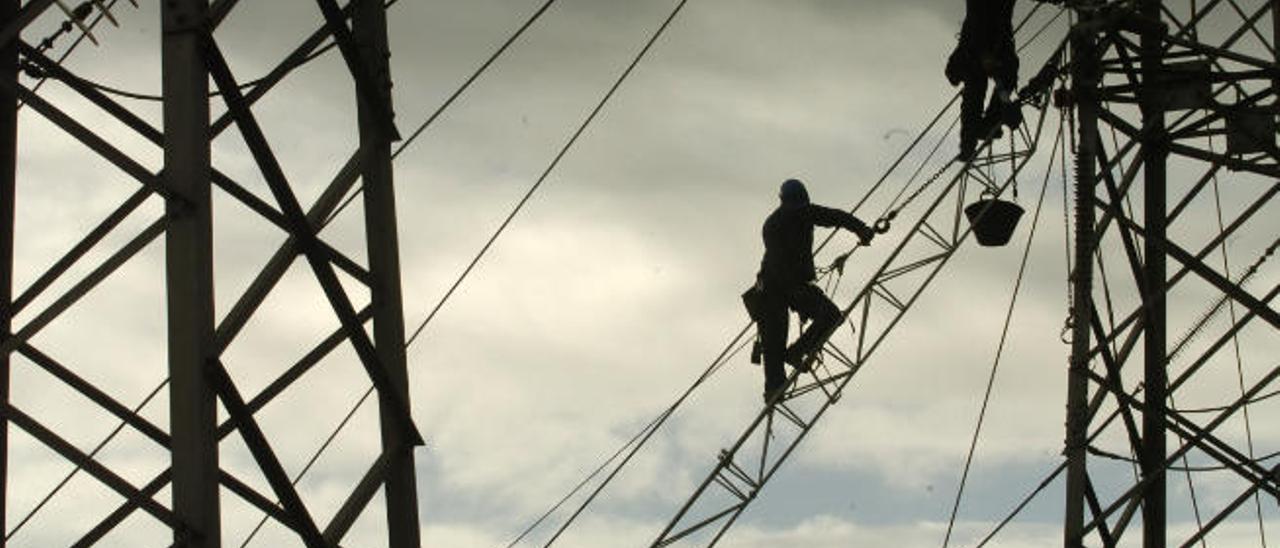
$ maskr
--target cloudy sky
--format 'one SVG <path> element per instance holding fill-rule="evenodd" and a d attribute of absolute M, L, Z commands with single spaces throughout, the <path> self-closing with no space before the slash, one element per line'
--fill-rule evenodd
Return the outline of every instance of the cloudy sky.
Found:
<path fill-rule="evenodd" d="M 955 92 L 941 74 L 964 11 L 958 0 L 694 0 L 681 14 L 409 352 L 414 416 L 428 443 L 416 453 L 424 546 L 503 547 L 683 392 L 746 321 L 737 296 L 753 279 L 761 251 L 759 228 L 784 178 L 804 178 L 815 202 L 851 208 Z M 773 546 L 941 546 L 1028 232 L 1029 214 L 1010 247 L 962 249 L 721 545 L 742 548 Z M 675 5 L 669 0 L 561 0 L 396 162 L 396 178 L 406 323 L 417 326 Z M 971 547 L 1061 460 L 1067 348 L 1059 339 L 1067 304 L 1062 177 L 1055 166 L 969 482 L 950 545 Z M 649 543 L 758 409 L 762 372 L 740 355 L 699 390 L 556 546 L 633 546 Z M 165 379 L 163 246 L 158 240 L 31 342 L 132 407 Z M 138 186 L 26 108 L 22 111 L 16 269 L 18 293 Z M 534 0 L 401 0 L 390 10 L 395 107 L 403 134 L 417 126 L 543 2 Z M 352 90 L 339 57 L 330 53 L 298 71 L 255 108 L 303 205 L 312 203 L 355 146 Z M 244 394 L 254 394 L 338 325 L 305 264 L 297 264 L 223 358 Z M 345 346 L 259 416 L 288 472 L 296 474 L 366 389 L 367 378 Z M 218 34 L 239 80 L 261 76 L 322 22 L 312 1 L 242 2 Z M 121 28 L 101 27 L 102 47 L 78 49 L 67 65 L 96 82 L 145 94 L 158 93 L 158 13 L 148 6 L 117 8 Z M 218 316 L 225 314 L 283 238 L 224 194 L 214 202 Z M 87 451 L 109 434 L 116 422 L 24 359 L 14 358 L 14 403 Z M 365 406 L 298 486 L 318 521 L 327 522 L 378 451 L 376 412 Z M 91 480 L 80 476 L 11 539 L 13 546 L 65 546 L 97 522 L 120 498 Z M 20 431 L 11 436 L 8 521 L 11 530 L 71 467 Z M 1013 547 L 1047 546 L 1061 538 L 1062 480 L 1051 485 L 993 545 Z M 1172 528 L 1184 532 L 1195 522 L 1188 493 L 1193 487 L 1204 512 L 1221 507 L 1243 488 L 1228 472 L 1170 481 Z M 42 92 L 153 170 L 160 167 L 159 150 L 53 83 Z M 162 212 L 154 197 L 63 280 L 17 317 L 21 326 Z M 125 431 L 99 457 L 137 485 L 165 467 L 165 455 L 143 436 Z M 1224 352 L 1185 394 L 1187 407 L 1220 405 L 1239 394 L 1235 355 Z M 234 130 L 215 143 L 215 166 L 269 201 L 266 187 Z M 1280 343 L 1274 331 L 1257 324 L 1243 334 L 1239 356 L 1246 382 L 1272 370 Z M 1229 243 L 1233 273 L 1256 260 L 1280 228 L 1273 207 Z M 848 299 L 900 238 L 905 221 L 854 259 L 838 297 Z M 1052 6 L 1039 9 L 1027 27 L 1049 29 L 1024 53 L 1024 80 L 1066 33 Z M 358 200 L 322 236 L 363 263 L 363 223 Z M 1279 406 L 1274 401 L 1253 407 L 1252 435 L 1258 456 L 1280 450 Z M 1214 300 L 1207 286 L 1187 284 L 1173 305 L 1172 335 L 1180 335 Z M 260 518 L 249 506 L 223 493 L 224 544 L 240 546 Z M 1212 537 L 1214 547 L 1258 546 L 1258 516 L 1249 506 Z M 140 514 L 107 538 L 106 545 L 165 545 L 166 531 Z M 1229 219 L 1258 197 L 1269 181 L 1228 174 L 1221 195 Z M 1195 250 L 1217 232 L 1212 201 L 1200 200 L 1177 230 Z M 243 445 L 234 436 L 222 444 L 222 466 L 268 493 Z M 918 154 L 857 212 L 869 221 L 886 208 L 922 157 Z M 384 545 L 376 502 L 347 537 L 347 546 Z M 1044 180 L 1048 147 L 1020 179 L 1021 203 L 1032 211 Z M 297 542 L 282 527 L 267 524 L 250 546 L 291 546 Z M 1279 269 L 1265 263 L 1249 287 L 1260 295 L 1276 282 Z M 1280 534 L 1277 501 L 1261 500 L 1267 536 Z M 1125 466 L 1097 472 L 1115 492 L 1131 481 Z M 162 392 L 142 413 L 164 427 L 168 402 Z M 526 539 L 540 547 L 565 515 L 562 511 Z M 125 103 L 158 127 L 160 109 L 151 101 Z M 1221 435 L 1244 447 L 1244 423 L 1233 420 Z M 1117 306 L 1133 305 L 1131 282 L 1115 294 Z M 40 36 L 59 21 L 50 16 L 27 35 Z M 954 135 L 941 143 L 940 158 L 955 152 Z M 1059 124 L 1052 113 L 1044 133 L 1050 141 Z M 1022 0 L 1018 17 L 1036 5 Z"/>

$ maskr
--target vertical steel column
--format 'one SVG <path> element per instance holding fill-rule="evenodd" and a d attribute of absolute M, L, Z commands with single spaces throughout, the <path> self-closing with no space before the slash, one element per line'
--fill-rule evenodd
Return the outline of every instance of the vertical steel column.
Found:
<path fill-rule="evenodd" d="M 364 211 L 370 272 L 375 344 L 380 360 L 386 367 L 393 390 L 398 391 L 401 404 L 407 406 L 410 402 L 405 351 L 405 334 L 398 249 L 398 237 L 390 136 L 384 128 L 392 127 L 389 120 L 379 119 L 380 111 L 360 100 L 359 108 L 360 144 L 366 156 L 363 165 Z M 420 544 L 416 479 L 413 450 L 414 444 L 406 434 L 403 421 L 399 416 L 403 411 L 396 401 L 380 394 L 382 449 L 388 459 L 385 490 L 389 545 L 398 548 L 417 548 Z M 362 2 L 353 13 L 353 34 L 365 63 L 375 80 L 366 87 L 378 94 L 389 108 L 392 103 L 386 12 L 383 2 Z"/>
<path fill-rule="evenodd" d="M 1280 0 L 1272 0 L 1271 4 L 1271 8 L 1273 23 L 1273 32 L 1272 43 L 1276 62 L 1280 66 Z M 1280 75 L 1273 77 L 1273 91 L 1277 96 L 1272 106 L 1280 108 Z"/>
<path fill-rule="evenodd" d="M 1162 34 L 1156 29 L 1143 31 L 1140 39 L 1142 88 L 1139 101 L 1143 120 L 1144 212 L 1145 231 L 1142 294 L 1145 313 L 1144 346 L 1144 387 L 1146 408 L 1143 413 L 1140 467 L 1143 475 L 1149 482 L 1143 496 L 1143 548 L 1164 548 L 1166 544 L 1166 521 L 1167 489 L 1164 463 L 1166 458 L 1167 361 L 1166 260 L 1164 251 L 1167 225 L 1167 194 L 1166 185 L 1168 148 L 1164 112 L 1158 86 L 1163 65 Z M 1139 8 L 1142 16 L 1157 21 L 1161 19 L 1161 0 L 1142 0 Z"/>
<path fill-rule="evenodd" d="M 214 323 L 211 206 L 211 174 L 208 85 L 204 34 L 208 8 L 208 0 L 167 0 L 161 2 L 162 38 L 163 113 L 165 135 L 163 184 L 177 196 L 166 203 L 167 234 L 166 238 L 171 431 L 172 440 L 173 510 L 190 531 L 175 527 L 175 545 L 209 548 L 220 546 L 220 516 L 218 482 L 218 449 L 216 433 L 216 399 L 205 368 L 214 356 Z"/>
<path fill-rule="evenodd" d="M 0 91 L 0 336 L 8 337 L 11 331 L 12 280 L 14 253 L 14 227 L 17 142 L 17 99 L 15 94 L 9 91 Z M 0 419 L 0 548 L 6 544 L 3 535 L 8 531 L 7 520 L 8 419 Z M 0 79 L 16 84 L 18 73 L 16 39 L 0 50 Z M 7 404 L 9 400 L 10 366 L 10 353 L 0 354 L 0 404 Z M 20 0 L 0 0 L 0 25 L 5 25 L 14 19 L 18 11 Z M 12 90 L 17 86 L 0 86 L 1 90 Z"/>
<path fill-rule="evenodd" d="M 1087 481 L 1088 389 L 1088 359 L 1090 348 L 1090 320 L 1092 312 L 1093 253 L 1096 245 L 1094 203 L 1096 181 L 1098 134 L 1098 100 L 1099 74 L 1096 38 L 1092 30 L 1083 30 L 1078 27 L 1072 31 L 1071 42 L 1073 66 L 1072 85 L 1077 110 L 1079 141 L 1076 159 L 1075 216 L 1074 236 L 1076 241 L 1074 271 L 1071 278 L 1072 294 L 1072 346 L 1068 372 L 1067 411 L 1065 453 L 1068 460 L 1064 533 L 1064 548 L 1083 548 L 1084 507 Z M 1084 23 L 1088 12 L 1081 10 L 1079 22 Z"/>

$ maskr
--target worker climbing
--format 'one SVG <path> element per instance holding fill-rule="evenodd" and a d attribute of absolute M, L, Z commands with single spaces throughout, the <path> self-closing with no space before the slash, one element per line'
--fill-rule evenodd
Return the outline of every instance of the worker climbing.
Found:
<path fill-rule="evenodd" d="M 813 234 L 815 226 L 838 227 L 855 232 L 863 245 L 869 245 L 875 234 L 874 229 L 848 212 L 811 203 L 804 184 L 796 179 L 789 179 L 781 185 L 779 196 L 781 204 L 765 219 L 762 232 L 765 249 L 756 284 L 744 297 L 752 317 L 757 323 L 762 349 L 765 374 L 765 401 L 770 404 L 782 393 L 786 384 L 784 362 L 798 369 L 808 367 L 808 356 L 818 350 L 842 320 L 840 309 L 812 282 L 816 279 L 813 258 Z M 789 348 L 786 344 L 789 326 L 789 310 L 794 310 L 812 323 Z"/>
<path fill-rule="evenodd" d="M 958 159 L 966 162 L 973 159 L 979 141 L 998 137 L 998 128 L 1001 123 L 1011 128 L 1017 127 L 1022 121 L 1021 111 L 1011 98 L 1016 90 L 1019 61 L 1013 40 L 1012 17 L 1015 0 L 966 0 L 966 12 L 958 42 L 946 65 L 945 76 L 953 86 L 963 84 L 961 112 L 961 141 Z M 982 104 L 987 95 L 988 79 L 995 81 L 995 88 L 984 113 Z"/>

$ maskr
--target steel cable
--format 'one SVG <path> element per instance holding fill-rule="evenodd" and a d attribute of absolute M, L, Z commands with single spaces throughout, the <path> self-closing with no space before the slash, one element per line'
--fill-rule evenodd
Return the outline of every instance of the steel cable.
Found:
<path fill-rule="evenodd" d="M 660 420 L 655 419 L 657 426 L 647 434 L 642 442 L 634 448 L 628 457 L 596 490 L 561 527 L 559 531 L 549 540 L 545 546 L 550 546 L 559 536 L 580 514 L 594 499 L 598 494 L 635 453 L 639 451 L 642 446 L 668 416 L 676 410 L 683 402 L 718 366 L 713 365 L 713 368 L 704 373 L 677 401 L 674 405 L 660 415 Z M 957 101 L 961 94 L 957 93 L 927 125 L 923 131 L 917 136 L 907 148 L 891 165 L 888 169 L 866 193 L 861 200 L 854 205 L 851 212 L 856 213 L 860 208 L 882 185 L 887 179 L 924 138 L 936 125 Z M 951 166 L 954 160 L 948 162 L 941 170 L 913 192 L 908 199 L 900 203 L 898 201 L 910 184 L 934 155 L 950 133 L 954 128 L 956 121 L 954 120 L 937 144 L 933 147 L 928 156 L 908 182 L 893 201 L 897 206 L 896 210 L 892 204 L 887 210 L 895 213 L 908 205 L 924 191 L 928 186 Z M 829 243 L 836 232 L 832 231 L 817 247 L 815 251 L 819 251 Z M 584 481 L 553 507 L 553 511 L 585 483 Z M 747 324 L 735 339 L 731 346 L 749 329 L 751 324 Z M 1035 11 L 1034 9 L 1019 26 L 1020 29 Z M 546 518 L 546 513 L 534 524 L 531 529 Z M 521 534 L 521 538 L 529 532 L 527 530 Z M 596 475 L 598 470 L 591 474 Z M 1043 26 L 1040 32 L 1043 32 Z M 1056 16 L 1053 21 L 1057 20 Z"/>
<path fill-rule="evenodd" d="M 952 508 L 943 543 L 944 548 L 948 547 L 960 506 L 988 407 L 993 391 L 996 377 L 1001 361 L 1019 294 L 1025 275 L 1050 180 L 1054 172 L 1053 167 L 1063 135 L 1063 127 L 1059 125 L 1059 130 L 1052 146 L 1053 151 L 1046 169 L 1041 191 L 1015 280 L 996 351 L 987 382 L 985 391 Z"/>
<path fill-rule="evenodd" d="M 689 1 L 681 0 L 650 38 L 571 136 L 538 178 L 523 196 L 451 286 L 417 327 L 405 343 L 406 348 L 416 340 L 492 246 L 547 179 L 641 62 Z M 549 0 L 509 39 L 439 108 L 392 154 L 393 159 L 410 144 L 503 52 L 556 1 Z M 357 404 L 357 408 L 364 402 L 374 388 L 370 388 Z M 341 210 L 336 210 L 329 220 L 334 219 Z M 643 438 L 648 439 L 656 429 L 656 427 Z M 343 204 L 350 203 L 354 195 Z"/>
<path fill-rule="evenodd" d="M 401 153 L 416 141 L 479 77 L 486 72 L 493 63 L 499 58 L 538 20 L 555 4 L 556 0 L 546 0 L 542 6 L 537 10 L 482 63 L 461 85 L 422 122 L 415 129 L 410 135 L 395 148 L 391 155 L 392 160 L 397 159 Z M 363 184 L 352 190 L 351 194 L 331 213 L 324 223 L 326 225 L 340 214 L 363 190 Z"/>
<path fill-rule="evenodd" d="M 579 492 L 624 452 L 628 447 L 635 446 L 592 495 L 591 499 L 633 458 L 648 440 L 682 404 L 687 397 L 699 386 L 712 376 L 742 350 L 752 340 L 743 338 L 750 326 L 750 324 L 730 343 L 686 392 L 674 403 L 659 414 L 592 472 L 508 544 L 508 548 L 512 548 Z M 577 512 L 585 508 L 584 504 Z"/>
<path fill-rule="evenodd" d="M 458 97 L 499 56 L 537 19 L 557 0 L 549 0 L 478 69 L 468 78 L 466 82 L 415 131 L 410 140 L 402 144 L 393 155 L 393 159 Z M 4 536 L 8 541 L 47 504 L 83 468 L 77 465 L 48 493 Z M 371 387 L 362 396 L 308 462 L 301 472 L 293 481 L 295 485 L 315 462 L 373 391 Z M 151 99 L 149 96 L 114 89 L 82 78 L 77 79 L 101 91 L 124 96 L 136 95 L 136 99 Z M 123 429 L 126 422 L 122 422 L 97 444 L 89 456 L 93 457 L 115 438 Z M 167 383 L 166 379 L 135 407 L 135 413 L 144 408 Z M 84 39 L 82 33 L 55 63 L 61 65 Z M 330 43 L 309 55 L 298 67 L 317 58 L 335 45 Z M 245 545 L 262 526 L 266 519 L 255 527 L 246 540 Z M 90 30 L 104 17 L 100 14 L 89 25 Z M 385 7 L 392 7 L 399 0 L 387 0 Z M 38 89 L 47 79 L 48 75 L 39 81 L 33 89 Z M 241 85 L 241 87 L 254 85 L 259 79 Z M 111 0 L 107 8 L 113 6 L 119 0 Z M 406 343 L 406 348 L 413 342 L 411 337 Z M 334 217 L 330 216 L 326 223 Z"/>
<path fill-rule="evenodd" d="M 67 75 L 74 79 L 78 82 L 105 94 L 138 101 L 161 102 L 165 99 L 161 95 L 136 92 L 104 84 L 68 72 Z M 310 53 L 288 69 L 294 70 L 312 62 L 337 46 L 336 42 L 330 42 Z M 267 80 L 271 76 L 266 75 L 238 84 L 238 89 L 247 90 L 256 86 Z M 83 40 L 85 35 L 82 33 L 67 51 L 55 61 L 56 65 L 60 66 Z M 39 76 L 37 82 L 31 91 L 35 93 L 48 79 L 63 79 L 46 73 Z M 97 16 L 88 26 L 91 31 L 104 16 L 100 11 Z M 400 0 L 385 0 L 384 7 L 389 8 Z M 211 98 L 222 96 L 220 91 L 210 91 L 208 95 Z M 106 7 L 110 9 L 119 0 L 110 0 Z M 18 109 L 24 104 L 20 101 Z"/>

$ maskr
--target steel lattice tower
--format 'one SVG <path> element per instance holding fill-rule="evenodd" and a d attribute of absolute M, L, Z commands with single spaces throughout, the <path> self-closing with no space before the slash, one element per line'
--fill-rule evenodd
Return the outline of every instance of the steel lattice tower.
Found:
<path fill-rule="evenodd" d="M 418 511 L 413 449 L 423 443 L 410 414 L 390 143 L 399 139 L 393 119 L 385 4 L 375 0 L 317 0 L 312 7 L 324 23 L 263 78 L 247 84 L 233 74 L 224 57 L 217 29 L 238 3 L 232 0 L 168 0 L 159 3 L 163 126 L 157 127 L 26 42 L 22 32 L 35 22 L 63 17 L 55 0 L 5 0 L 0 3 L 0 98 L 0 139 L 0 318 L 4 332 L 0 388 L 4 421 L 0 434 L 0 476 L 6 483 L 0 522 L 10 509 L 12 479 L 27 473 L 10 461 L 10 433 L 21 432 L 115 493 L 118 504 L 103 508 L 76 545 L 94 544 L 136 513 L 171 531 L 174 545 L 213 548 L 232 541 L 223 537 L 228 499 L 265 514 L 310 546 L 337 546 L 380 491 L 385 491 L 385 530 L 390 546 L 419 546 Z M 153 340 L 167 356 L 167 427 L 162 427 L 115 394 L 56 359 L 58 349 L 40 348 L 35 336 L 135 259 L 141 249 L 163 236 L 163 273 L 151 273 L 167 297 L 167 333 Z M 281 445 L 258 417 L 336 349 L 348 346 L 378 394 L 379 451 L 362 477 L 351 477 L 344 497 L 325 523 L 318 520 L 313 504 L 286 471 Z M 45 120 L 129 178 L 138 189 L 27 287 L 14 287 L 15 179 L 19 107 Z M 259 101 L 327 42 L 334 43 L 346 68 L 343 85 L 353 87 L 359 144 L 312 205 L 305 210 L 262 125 Z M 275 379 L 248 395 L 222 355 L 238 336 L 254 329 L 250 322 L 293 266 L 324 292 L 321 304 L 340 328 L 272 373 Z M 169 467 L 143 484 L 125 478 L 137 472 L 117 470 L 64 435 L 10 398 L 11 367 L 37 367 L 168 456 Z M 244 219 L 245 214 L 272 225 L 281 244 L 245 289 L 218 287 L 212 241 L 215 220 Z M 65 84 L 70 94 L 163 152 L 162 168 L 153 170 L 114 143 L 119 136 L 98 131 L 96 125 L 39 93 L 19 73 L 19 67 Z M 213 140 L 229 128 L 239 134 L 271 196 L 265 200 L 224 173 L 213 150 Z M 364 209 L 364 249 L 342 250 L 318 233 L 359 181 Z M 255 464 L 257 478 L 238 477 L 219 463 L 230 437 L 240 438 Z M 127 230 L 129 220 L 146 215 L 144 203 L 163 203 L 163 213 L 116 250 L 101 252 L 108 235 Z M 235 305 L 217 317 L 214 292 L 236 294 Z M 111 2 L 82 2 L 79 20 L 91 12 L 103 18 Z M 225 194 L 240 207 L 213 212 L 214 193 Z M 271 493 L 252 486 L 253 480 L 269 486 Z M 79 270 L 89 270 L 83 278 L 67 281 Z M 86 267 L 95 254 L 107 259 Z M 70 286 L 55 296 L 50 288 Z M 367 265 L 351 257 L 367 255 Z M 171 500 L 162 492 L 171 485 Z"/>
<path fill-rule="evenodd" d="M 1273 344 L 1280 317 L 1270 303 L 1277 289 L 1245 285 L 1276 249 L 1274 215 L 1265 213 L 1280 185 L 1280 153 L 1276 145 L 1276 117 L 1280 110 L 1280 77 L 1275 46 L 1280 34 L 1280 1 L 1241 3 L 1230 0 L 1141 0 L 1132 2 L 1071 2 L 1077 21 L 1071 35 L 1072 87 L 1064 99 L 1074 102 L 1078 128 L 1076 216 L 1066 454 L 1068 458 L 1064 547 L 1115 546 L 1137 535 L 1145 548 L 1195 545 L 1226 521 L 1255 518 L 1263 529 L 1258 495 L 1280 495 L 1280 477 L 1254 454 L 1251 437 L 1225 434 L 1223 424 L 1248 425 L 1248 407 L 1275 386 L 1280 370 L 1270 363 L 1256 379 L 1239 374 L 1239 391 L 1204 400 L 1209 387 L 1238 374 L 1227 366 L 1232 345 L 1247 337 Z M 1218 508 L 1202 508 L 1195 503 L 1195 471 L 1220 468 L 1237 497 Z M 1167 528 L 1171 504 L 1194 510 L 1197 528 L 1176 540 Z M 1192 299 L 1208 309 L 1178 337 L 1171 337 L 1172 309 L 1185 313 Z M 1259 234 L 1262 243 L 1247 238 L 1253 256 L 1230 263 L 1226 243 L 1244 234 Z M 1190 227 L 1188 211 L 1213 211 L 1216 205 L 1220 225 Z M 1233 194 L 1235 207 L 1224 208 L 1220 187 Z"/>

